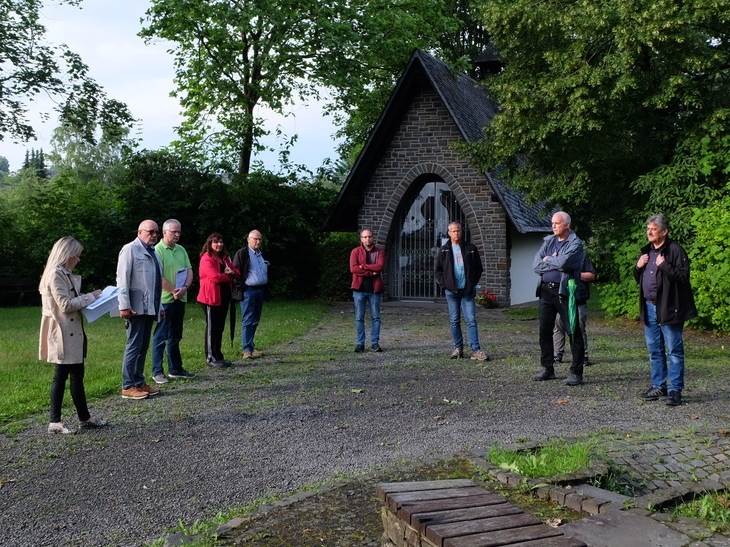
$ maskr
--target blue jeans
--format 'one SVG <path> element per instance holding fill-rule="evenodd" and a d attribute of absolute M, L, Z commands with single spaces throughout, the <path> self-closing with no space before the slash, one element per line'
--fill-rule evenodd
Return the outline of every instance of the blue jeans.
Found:
<path fill-rule="evenodd" d="M 240 303 L 242 330 L 242 347 L 243 351 L 254 352 L 254 337 L 261 315 L 264 298 L 265 287 L 261 286 L 255 286 L 253 287 L 246 287 L 244 291 L 243 299 Z"/>
<path fill-rule="evenodd" d="M 136 315 L 129 318 L 125 321 L 125 325 L 127 337 L 122 366 L 123 388 L 140 387 L 145 384 L 144 373 L 144 366 L 146 355 L 149 345 L 152 327 L 155 320 L 155 316 L 147 315 Z"/>
<path fill-rule="evenodd" d="M 651 371 L 651 386 L 657 388 L 666 384 L 668 391 L 676 391 L 681 392 L 684 386 L 684 359 L 683 336 L 683 324 L 658 324 L 656 317 L 656 305 L 646 301 L 646 320 L 644 331 L 647 348 L 649 352 Z"/>
<path fill-rule="evenodd" d="M 466 324 L 470 346 L 473 352 L 480 350 L 480 346 L 476 316 L 476 308 L 473 296 L 469 297 L 463 296 L 448 290 L 445 291 L 448 307 L 450 325 L 453 344 L 454 348 L 463 348 L 463 338 L 461 328 L 461 320 L 462 314 Z"/>
<path fill-rule="evenodd" d="M 357 291 L 353 291 L 353 298 L 355 310 L 356 345 L 364 347 L 365 341 L 365 317 L 366 307 L 369 306 L 371 321 L 371 346 L 379 345 L 379 337 L 381 321 L 380 316 L 380 306 L 382 298 L 382 294 Z"/>
<path fill-rule="evenodd" d="M 163 355 L 167 350 L 168 372 L 174 374 L 183 372 L 183 365 L 179 345 L 182 338 L 185 310 L 185 302 L 175 301 L 171 303 L 165 303 L 161 305 L 164 312 L 162 319 L 155 329 L 152 341 L 152 375 L 163 374 Z"/>

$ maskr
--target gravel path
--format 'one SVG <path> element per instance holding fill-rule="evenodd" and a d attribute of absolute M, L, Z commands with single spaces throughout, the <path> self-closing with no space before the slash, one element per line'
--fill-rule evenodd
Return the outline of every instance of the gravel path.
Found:
<path fill-rule="evenodd" d="M 689 352 L 686 397 L 687 404 L 672 410 L 660 402 L 647 404 L 635 397 L 647 385 L 647 367 L 643 337 L 637 324 L 593 320 L 588 326 L 595 366 L 586 369 L 586 385 L 569 389 L 557 381 L 531 382 L 538 354 L 536 321 L 511 319 L 500 310 L 479 310 L 481 339 L 493 362 L 450 361 L 446 305 L 389 303 L 383 307 L 383 354 L 353 355 L 350 305 L 334 306 L 324 321 L 304 337 L 269 350 L 255 365 L 224 370 L 204 370 L 192 381 L 167 384 L 158 398 L 134 402 L 114 397 L 91 406 L 114 425 L 101 431 L 61 437 L 45 435 L 43 416 L 37 417 L 32 428 L 11 438 L 0 437 L 0 542 L 4 545 L 137 545 L 153 540 L 181 520 L 188 523 L 271 494 L 281 494 L 340 473 L 351 473 L 402 460 L 416 460 L 487 448 L 491 443 L 587 434 L 602 430 L 653 431 L 692 427 L 725 428 L 730 422 L 730 367 L 709 369 L 705 362 L 727 354 L 728 339 L 689 333 L 685 342 Z M 564 376 L 568 365 L 561 366 L 557 375 Z"/>

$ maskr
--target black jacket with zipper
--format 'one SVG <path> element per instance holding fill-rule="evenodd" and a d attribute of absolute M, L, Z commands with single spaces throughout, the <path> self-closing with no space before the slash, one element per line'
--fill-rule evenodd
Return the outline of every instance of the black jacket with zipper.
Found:
<path fill-rule="evenodd" d="M 477 249 L 473 244 L 461 242 L 460 246 L 464 262 L 465 276 L 465 285 L 463 291 L 464 297 L 473 297 L 475 293 L 475 288 L 481 277 L 483 270 L 482 262 Z M 451 241 L 449 241 L 439 249 L 436 259 L 435 270 L 436 281 L 442 289 L 446 289 L 453 292 L 458 292 L 454 271 L 454 261 L 453 250 Z"/>
<path fill-rule="evenodd" d="M 657 282 L 657 324 L 680 324 L 697 315 L 690 280 L 689 260 L 685 252 L 680 245 L 673 241 L 666 239 L 662 245 L 657 251 L 664 258 L 664 262 L 657 268 L 656 278 Z M 641 268 L 635 268 L 635 277 L 639 285 L 639 294 L 640 304 L 639 311 L 641 320 L 646 324 L 646 303 L 643 290 L 643 275 L 646 265 Z M 640 255 L 649 254 L 651 243 L 641 248 Z"/>

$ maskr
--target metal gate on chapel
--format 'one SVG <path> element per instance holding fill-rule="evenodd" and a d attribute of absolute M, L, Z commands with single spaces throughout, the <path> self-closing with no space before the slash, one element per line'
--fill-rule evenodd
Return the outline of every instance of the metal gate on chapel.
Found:
<path fill-rule="evenodd" d="M 390 296 L 399 299 L 432 299 L 440 297 L 434 274 L 434 260 L 439 248 L 448 240 L 448 224 L 452 221 L 461 221 L 464 230 L 463 239 L 468 242 L 469 235 L 464 216 L 456 199 L 446 183 L 436 180 L 429 180 L 419 184 L 415 184 L 402 202 L 396 217 L 395 229 L 389 246 L 391 250 L 389 262 L 390 279 L 389 288 Z"/>

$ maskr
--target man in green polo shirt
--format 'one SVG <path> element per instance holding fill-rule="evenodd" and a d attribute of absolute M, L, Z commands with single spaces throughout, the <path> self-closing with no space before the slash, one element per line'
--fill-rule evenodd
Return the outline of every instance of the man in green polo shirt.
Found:
<path fill-rule="evenodd" d="M 153 380 L 160 385 L 168 382 L 163 372 L 163 355 L 167 347 L 168 369 L 168 378 L 189 378 L 194 376 L 184 369 L 179 346 L 182 335 L 187 292 L 193 280 L 193 270 L 186 250 L 178 243 L 181 232 L 181 223 L 175 219 L 169 219 L 163 223 L 162 240 L 154 247 L 162 270 L 161 317 L 154 333 L 152 347 L 152 368 Z"/>

